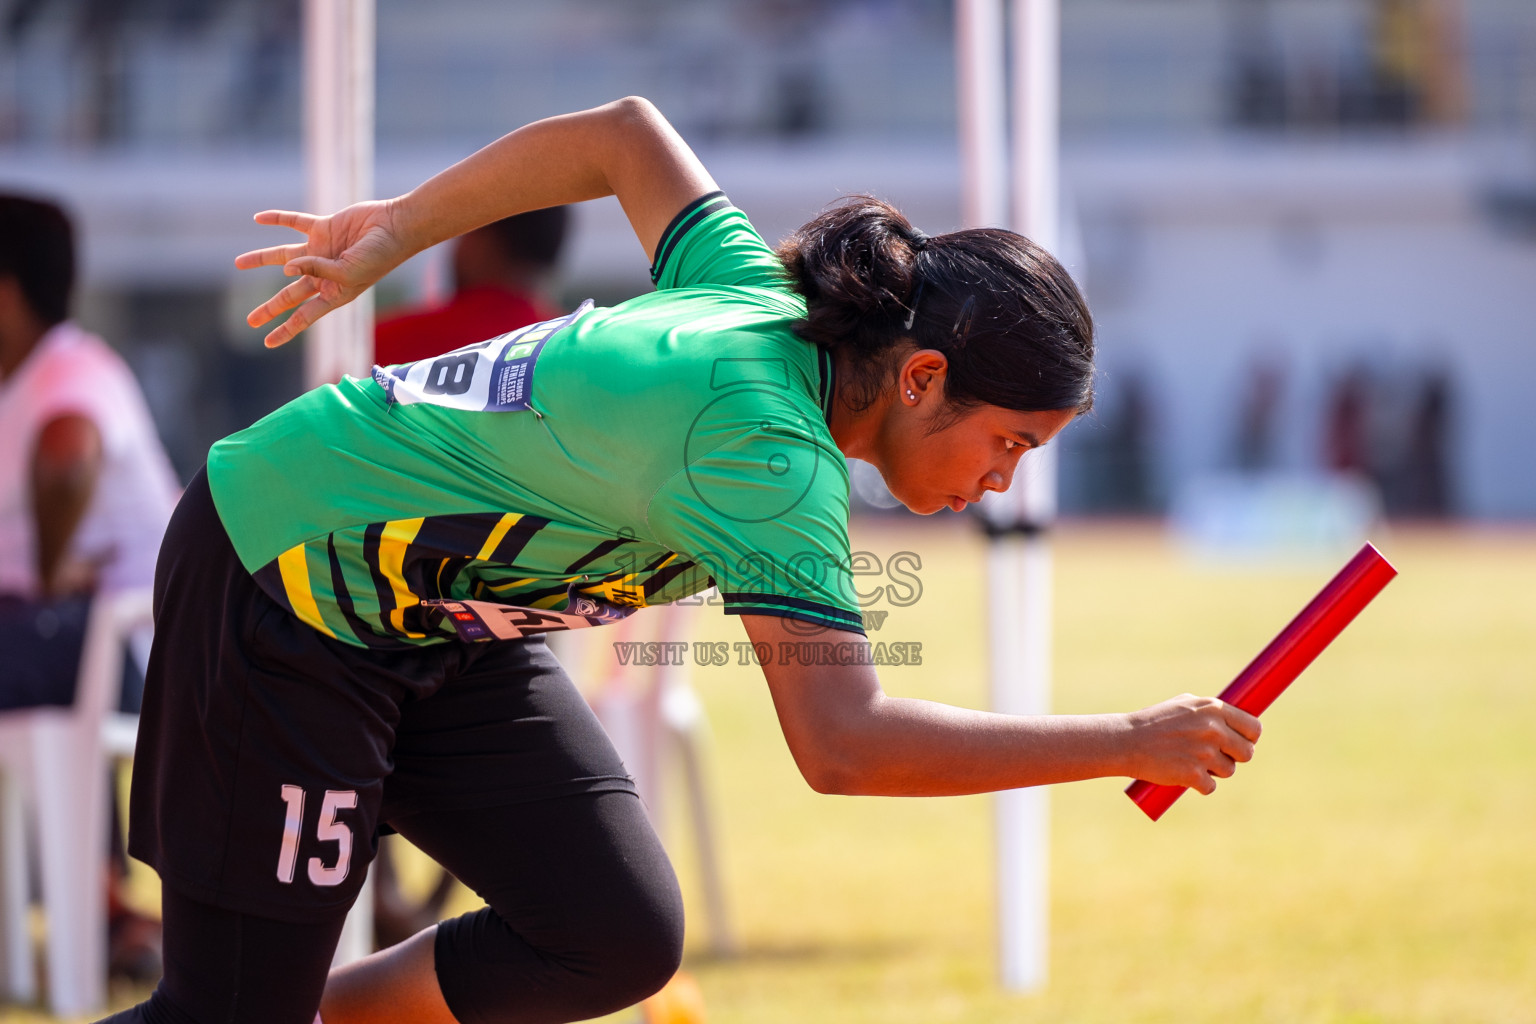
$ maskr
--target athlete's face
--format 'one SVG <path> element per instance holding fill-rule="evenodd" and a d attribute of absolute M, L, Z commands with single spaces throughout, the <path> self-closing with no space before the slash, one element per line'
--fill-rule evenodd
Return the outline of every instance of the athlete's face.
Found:
<path fill-rule="evenodd" d="M 1022 412 L 990 406 L 968 410 L 938 431 L 928 432 L 932 416 L 912 415 L 901 428 L 880 468 L 890 492 L 909 509 L 925 516 L 946 507 L 958 512 L 987 492 L 1008 490 L 1024 452 L 1047 443 L 1074 418 L 1075 410 Z"/>
<path fill-rule="evenodd" d="M 863 451 L 849 453 L 873 463 L 879 469 L 892 495 L 913 511 L 927 516 L 947 507 L 959 512 L 987 492 L 1008 490 L 1023 454 L 1050 441 L 1075 417 L 1075 409 L 1025 412 L 984 405 L 955 414 L 944 397 L 945 362 L 940 354 L 918 352 L 906 361 L 897 377 L 895 395 L 875 413 L 878 424 Z"/>

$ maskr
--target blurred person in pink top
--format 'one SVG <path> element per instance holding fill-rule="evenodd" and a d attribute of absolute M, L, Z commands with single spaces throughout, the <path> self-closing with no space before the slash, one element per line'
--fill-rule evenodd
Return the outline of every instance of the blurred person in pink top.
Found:
<path fill-rule="evenodd" d="M 72 703 L 91 596 L 95 591 L 150 587 L 162 535 L 180 490 L 135 377 L 120 357 L 100 339 L 67 320 L 75 267 L 73 232 L 65 213 L 51 202 L 0 193 L 0 664 L 0 710 Z M 158 926 L 126 909 L 117 895 L 118 872 L 109 872 L 113 967 L 137 979 L 158 973 Z M 124 710 L 136 711 L 143 684 L 136 665 L 125 667 Z"/>

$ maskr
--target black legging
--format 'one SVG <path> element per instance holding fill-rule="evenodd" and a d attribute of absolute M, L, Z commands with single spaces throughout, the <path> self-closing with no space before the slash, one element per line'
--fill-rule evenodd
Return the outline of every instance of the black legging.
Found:
<path fill-rule="evenodd" d="M 488 908 L 440 924 L 436 941 L 436 971 L 445 1000 L 460 1024 L 547 1024 L 588 1019 L 621 1009 L 658 990 L 675 972 L 681 956 L 684 914 L 675 876 L 637 797 L 627 792 L 595 792 L 478 810 L 417 813 L 390 823 L 487 901 Z M 219 909 L 187 899 L 168 888 L 163 891 L 166 945 L 164 978 L 149 1001 L 108 1019 L 114 1024 L 312 1024 L 344 917 L 320 924 L 292 924 Z M 233 988 L 211 988 L 213 978 L 228 978 Z"/>

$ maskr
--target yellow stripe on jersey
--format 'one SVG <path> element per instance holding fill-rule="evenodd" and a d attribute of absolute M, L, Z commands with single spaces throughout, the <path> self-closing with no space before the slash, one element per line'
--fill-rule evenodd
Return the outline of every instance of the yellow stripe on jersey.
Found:
<path fill-rule="evenodd" d="M 335 633 L 323 620 L 311 588 L 306 556 L 305 545 L 301 543 L 280 554 L 277 559 L 280 575 L 288 601 L 297 616 L 307 624 L 333 638 L 337 638 Z"/>
<path fill-rule="evenodd" d="M 407 631 L 403 624 L 404 609 L 419 603 L 419 599 L 408 587 L 403 577 L 403 566 L 406 550 L 421 529 L 423 517 L 386 522 L 380 536 L 378 552 L 378 563 L 381 574 L 389 581 L 394 599 L 395 607 L 389 611 L 390 622 L 396 631 L 403 633 L 409 638 L 424 638 L 426 634 Z"/>
<path fill-rule="evenodd" d="M 533 577 L 492 584 L 481 584 L 482 589 L 488 589 L 493 592 L 500 593 L 505 591 L 543 583 L 557 582 L 568 583 L 579 581 L 589 577 L 579 574 L 565 577 L 553 577 L 549 578 Z"/>
<path fill-rule="evenodd" d="M 614 574 L 608 578 L 601 579 L 589 585 L 576 588 L 580 593 L 604 600 L 611 604 L 623 607 L 646 607 L 645 580 L 641 580 L 642 572 L 624 574 Z M 675 551 L 645 571 L 652 576 L 680 557 Z"/>
<path fill-rule="evenodd" d="M 578 591 L 582 594 L 604 600 L 611 604 L 623 607 L 646 607 L 646 600 L 643 581 L 639 580 L 640 573 L 631 573 L 617 579 L 600 581 L 592 585 L 579 587 Z"/>
<path fill-rule="evenodd" d="M 475 558 L 481 561 L 488 561 L 509 530 L 522 518 L 522 514 L 506 513 L 492 530 Z"/>

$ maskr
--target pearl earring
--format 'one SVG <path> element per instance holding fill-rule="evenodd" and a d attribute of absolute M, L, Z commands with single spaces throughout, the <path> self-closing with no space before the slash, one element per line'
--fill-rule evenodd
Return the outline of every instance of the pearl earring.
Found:
<path fill-rule="evenodd" d="M 911 389 L 907 389 L 906 394 L 909 401 L 916 401 L 917 397 Z"/>

